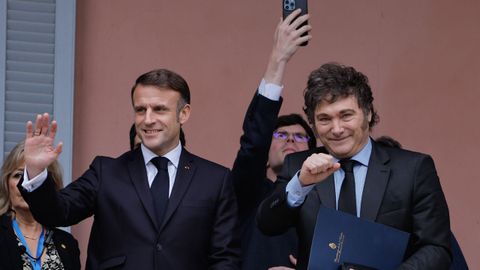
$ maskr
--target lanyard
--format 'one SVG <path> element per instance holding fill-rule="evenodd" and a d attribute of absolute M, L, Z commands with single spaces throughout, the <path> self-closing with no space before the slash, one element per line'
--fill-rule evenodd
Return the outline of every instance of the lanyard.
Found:
<path fill-rule="evenodd" d="M 14 229 L 22 244 L 26 249 L 27 254 L 34 270 L 41 270 L 41 258 L 44 248 L 44 232 L 43 228 L 40 236 L 38 241 L 36 257 L 32 256 L 25 239 L 17 223 L 15 217 L 12 221 L 12 224 Z"/>

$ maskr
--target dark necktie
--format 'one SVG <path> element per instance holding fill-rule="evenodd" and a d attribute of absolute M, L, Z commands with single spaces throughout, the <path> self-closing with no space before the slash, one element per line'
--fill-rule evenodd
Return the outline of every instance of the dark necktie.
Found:
<path fill-rule="evenodd" d="M 338 210 L 357 216 L 356 207 L 355 182 L 353 171 L 354 166 L 356 161 L 349 159 L 345 159 L 340 161 L 341 167 L 345 173 L 345 176 L 341 188 L 338 203 Z"/>
<path fill-rule="evenodd" d="M 167 207 L 169 196 L 169 178 L 168 169 L 167 165 L 169 160 L 164 157 L 155 157 L 150 161 L 157 167 L 158 171 L 154 179 L 150 188 L 154 203 L 154 206 L 159 227 L 161 224 Z"/>

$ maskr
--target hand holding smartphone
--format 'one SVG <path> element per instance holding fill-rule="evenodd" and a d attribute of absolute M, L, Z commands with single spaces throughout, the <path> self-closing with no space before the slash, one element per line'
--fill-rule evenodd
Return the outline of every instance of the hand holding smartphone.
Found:
<path fill-rule="evenodd" d="M 293 12 L 293 11 L 297 9 L 301 9 L 301 13 L 297 16 L 301 16 L 304 15 L 308 13 L 308 7 L 307 0 L 282 0 L 283 19 L 284 19 Z M 306 21 L 300 25 L 297 29 L 302 27 L 303 26 L 308 24 L 308 21 Z M 301 46 L 305 46 L 309 43 L 307 41 L 301 44 L 299 45 Z M 308 32 L 306 32 L 301 35 L 304 36 L 308 34 Z"/>

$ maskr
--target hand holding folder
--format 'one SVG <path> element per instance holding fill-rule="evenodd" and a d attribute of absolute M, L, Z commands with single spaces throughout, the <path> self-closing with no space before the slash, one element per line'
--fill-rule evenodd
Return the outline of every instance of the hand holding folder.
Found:
<path fill-rule="evenodd" d="M 321 206 L 318 213 L 310 255 L 308 270 L 329 270 L 348 269 L 363 270 L 372 269 L 385 270 L 396 269 L 402 263 L 404 255 L 409 239 L 410 234 L 385 225 L 362 219 L 356 217 L 339 211 Z"/>

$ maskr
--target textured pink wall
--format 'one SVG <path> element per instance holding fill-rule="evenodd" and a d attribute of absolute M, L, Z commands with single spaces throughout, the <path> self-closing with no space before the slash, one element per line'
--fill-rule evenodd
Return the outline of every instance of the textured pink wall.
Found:
<path fill-rule="evenodd" d="M 480 200 L 476 193 L 480 186 L 478 174 L 474 174 L 477 165 L 473 160 L 478 154 L 480 133 L 479 116 L 480 82 L 480 38 L 478 34 L 480 2 L 464 0 L 455 2 L 447 0 L 401 1 L 310 1 L 310 8 L 313 39 L 309 46 L 299 51 L 288 67 L 285 88 L 283 112 L 301 112 L 302 100 L 301 95 L 309 71 L 328 61 L 337 61 L 357 68 L 369 76 L 376 98 L 375 102 L 382 120 L 375 130 L 376 135 L 388 134 L 396 138 L 407 148 L 430 153 L 434 158 L 450 208 L 452 227 L 463 249 L 471 269 L 480 269 L 480 259 L 476 256 L 480 248 Z M 230 167 L 238 147 L 242 119 L 248 103 L 262 75 L 270 49 L 274 29 L 280 17 L 280 0 L 260 1 L 236 1 L 214 0 L 207 1 L 111 0 L 77 0 L 77 13 L 74 176 L 79 176 L 88 166 L 95 155 L 117 156 L 128 148 L 128 131 L 133 118 L 129 97 L 130 86 L 139 74 L 158 67 L 165 67 L 178 72 L 188 80 L 192 92 L 192 116 L 185 127 L 188 149 L 195 153 Z M 73 232 L 79 239 L 85 257 L 90 221 L 73 227 Z"/>

